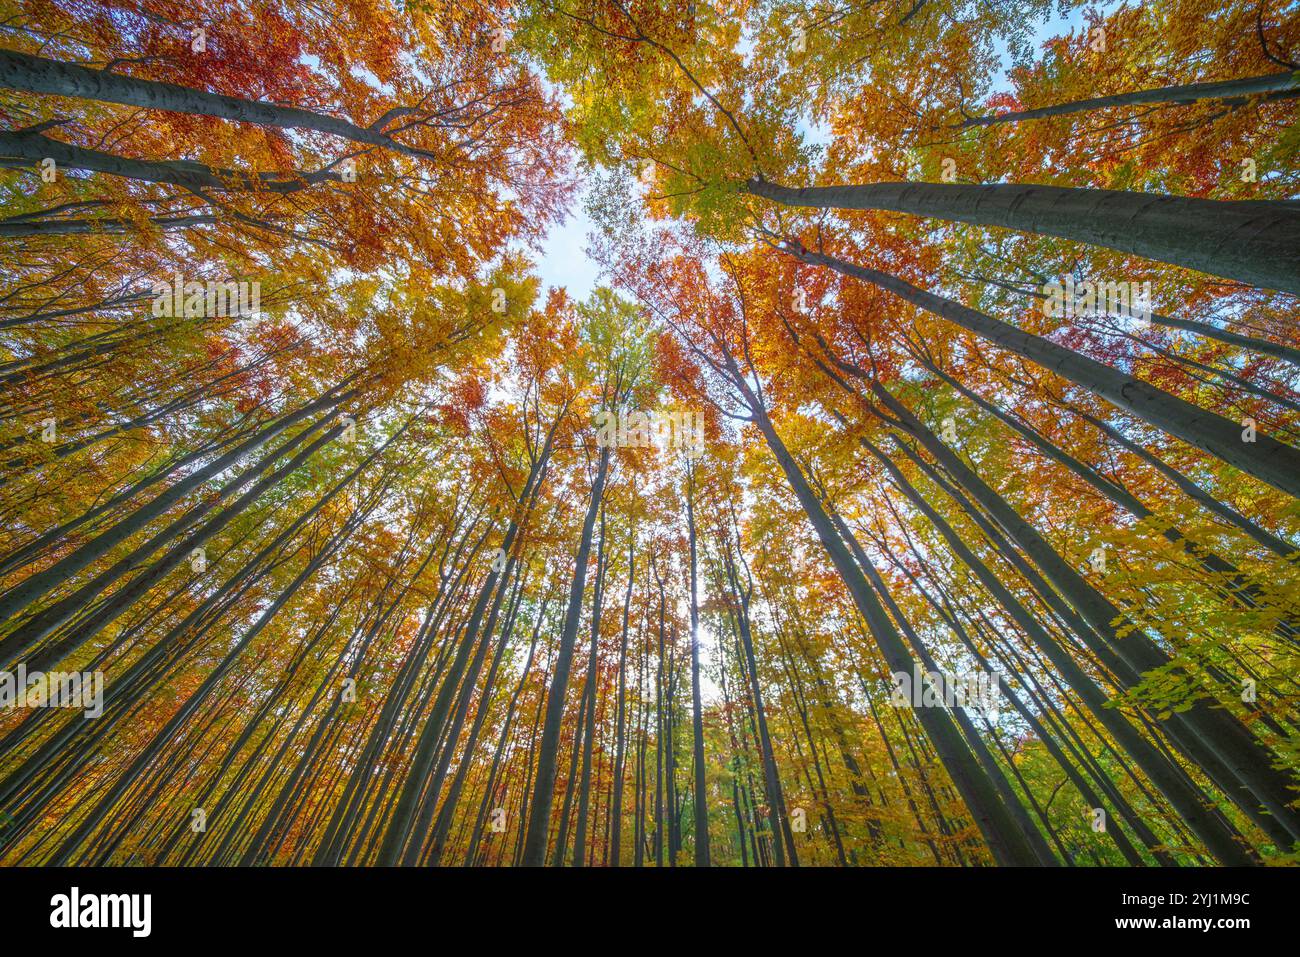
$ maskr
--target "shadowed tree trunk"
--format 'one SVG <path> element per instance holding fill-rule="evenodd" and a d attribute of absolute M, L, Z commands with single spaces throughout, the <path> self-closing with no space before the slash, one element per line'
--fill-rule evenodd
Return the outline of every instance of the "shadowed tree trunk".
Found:
<path fill-rule="evenodd" d="M 598 688 L 598 667 L 599 635 L 606 569 L 605 560 L 606 537 L 605 514 L 602 508 L 600 515 L 600 541 L 598 546 L 593 598 L 588 669 L 585 692 L 587 710 L 582 738 L 582 760 L 572 866 L 581 867 L 585 863 L 591 783 L 591 766 L 595 735 Z"/>
<path fill-rule="evenodd" d="M 626 675 L 628 630 L 631 602 L 635 580 L 636 565 L 635 561 L 636 533 L 634 528 L 630 528 L 628 556 L 629 570 L 622 617 L 617 696 L 615 758 L 613 772 L 611 803 L 611 829 L 609 859 L 612 866 L 619 867 L 621 862 L 621 841 L 626 739 L 625 723 L 626 715 Z"/>
<path fill-rule="evenodd" d="M 686 466 L 687 494 L 686 498 L 689 551 L 689 583 L 690 587 L 692 703 L 693 707 L 693 758 L 694 780 L 693 793 L 694 815 L 694 862 L 697 867 L 710 867 L 710 855 L 705 767 L 704 738 L 700 682 L 699 643 L 699 606 L 697 572 L 697 538 L 694 507 L 695 479 L 695 465 L 688 461 Z"/>

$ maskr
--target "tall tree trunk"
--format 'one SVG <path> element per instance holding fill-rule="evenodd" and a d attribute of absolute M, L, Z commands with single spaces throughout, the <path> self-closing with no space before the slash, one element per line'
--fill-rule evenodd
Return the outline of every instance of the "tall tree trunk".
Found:
<path fill-rule="evenodd" d="M 419 153 L 400 144 L 374 126 L 363 128 L 343 119 L 288 106 L 216 94 L 170 83 L 135 78 L 121 74 L 58 61 L 9 49 L 0 49 L 0 87 L 66 97 L 98 100 L 143 108 L 202 115 L 278 128 L 308 130 L 335 135 L 362 144 L 384 147 L 411 155 Z"/>
<path fill-rule="evenodd" d="M 1158 389 L 1145 382 L 1042 337 L 1032 335 L 945 297 L 926 292 L 896 277 L 821 254 L 804 251 L 793 254 L 804 262 L 826 266 L 840 273 L 867 281 L 951 322 L 1090 391 L 1114 405 L 1289 494 L 1300 499 L 1300 451 L 1262 434 L 1253 443 L 1243 441 L 1242 426 Z"/>
<path fill-rule="evenodd" d="M 629 527 L 628 580 L 623 609 L 618 670 L 615 748 L 615 758 L 613 770 L 611 804 L 610 865 L 616 867 L 621 866 L 621 845 L 626 735 L 625 731 L 627 643 L 630 610 L 636 569 L 635 559 L 636 537 L 636 527 Z"/>
<path fill-rule="evenodd" d="M 1213 200 L 1107 190 L 1016 184 L 973 185 L 911 182 L 793 188 L 754 179 L 746 183 L 747 192 L 789 206 L 799 207 L 895 211 L 930 218 L 1010 229 L 1100 246 L 1269 289 L 1300 295 L 1300 201 Z"/>
<path fill-rule="evenodd" d="M 695 472 L 694 463 L 686 465 L 687 493 L 686 499 L 689 552 L 690 611 L 691 619 L 691 665 L 693 714 L 694 820 L 694 862 L 696 867 L 710 867 L 709 830 L 705 767 L 705 754 L 700 681 L 699 647 L 699 604 L 697 576 L 697 537 L 694 512 Z"/>
<path fill-rule="evenodd" d="M 289 427 L 315 413 L 340 404 L 354 393 L 336 394 L 337 390 L 331 391 L 292 412 L 277 417 L 255 434 L 212 462 L 193 472 L 124 519 L 73 551 L 45 570 L 31 576 L 5 594 L 0 601 L 0 619 L 12 618 L 55 587 L 87 567 L 139 531 L 205 482 L 224 471 Z M 0 659 L 0 665 L 10 661 L 27 648 L 11 646 Z"/>
<path fill-rule="evenodd" d="M 603 507 L 600 513 L 600 534 L 594 583 L 588 670 L 586 681 L 587 712 L 583 734 L 582 757 L 577 818 L 575 830 L 572 866 L 581 867 L 585 862 L 590 798 L 592 757 L 597 720 L 599 636 L 606 569 L 605 560 L 606 537 L 605 516 Z"/>
<path fill-rule="evenodd" d="M 429 717 L 421 733 L 394 813 L 388 824 L 377 862 L 387 866 L 396 865 L 402 858 L 429 778 L 456 692 L 476 647 L 489 641 L 490 636 L 479 636 L 483 618 L 495 593 L 500 572 L 494 566 L 488 573 L 474 605 L 456 656 L 445 676 Z M 554 436 L 565 413 L 561 410 L 550 427 L 543 447 L 536 461 L 532 464 L 501 546 L 501 554 L 507 555 L 506 568 L 511 570 L 517 557 L 515 543 L 548 468 Z M 416 842 L 422 844 L 422 838 L 416 836 Z"/>
<path fill-rule="evenodd" d="M 531 867 L 544 866 L 553 800 L 556 767 L 564 709 L 577 633 L 580 622 L 587 571 L 596 517 L 602 503 L 610 460 L 610 446 L 601 448 L 598 466 L 575 560 L 575 568 L 551 684 L 548 694 L 546 713 L 540 744 L 537 771 L 530 808 L 522 864 Z"/>
<path fill-rule="evenodd" d="M 1233 80 L 1182 84 L 1060 103 L 1050 106 L 983 116 L 968 117 L 956 126 L 960 128 L 987 126 L 1077 113 L 1113 107 L 1155 104 L 1186 104 L 1209 100 L 1244 102 L 1249 97 L 1264 95 L 1264 99 L 1290 98 L 1300 94 L 1296 89 L 1298 73 L 1289 70 L 1277 73 Z"/>

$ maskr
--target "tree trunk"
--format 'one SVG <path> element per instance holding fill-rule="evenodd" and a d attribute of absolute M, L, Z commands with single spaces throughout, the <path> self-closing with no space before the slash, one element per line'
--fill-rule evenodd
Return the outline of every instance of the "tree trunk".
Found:
<path fill-rule="evenodd" d="M 859 185 L 792 188 L 752 179 L 744 187 L 752 194 L 789 206 L 799 207 L 895 211 L 930 218 L 1010 229 L 1100 246 L 1269 289 L 1300 295 L 1300 203 L 1293 201 L 1222 201 L 1118 191 L 1018 184 L 965 185 L 903 182 Z"/>
<path fill-rule="evenodd" d="M 1300 90 L 1295 89 L 1298 74 L 1292 70 L 1277 73 L 1241 79 L 1176 85 L 1067 102 L 1046 107 L 967 118 L 955 126 L 959 128 L 979 127 L 1076 113 L 1112 107 L 1153 104 L 1187 104 L 1205 100 L 1232 100 L 1244 102 L 1246 98 L 1266 94 L 1265 99 L 1300 96 Z"/>
<path fill-rule="evenodd" d="M 804 262 L 826 266 L 844 274 L 865 280 L 982 337 L 994 345 L 1017 354 L 1089 390 L 1114 405 L 1211 454 L 1296 498 L 1300 498 L 1300 450 L 1259 434 L 1253 443 L 1244 442 L 1242 426 L 1158 389 L 1145 382 L 1042 337 L 1033 335 L 956 302 L 920 289 L 896 277 L 807 250 L 791 253 Z"/>
<path fill-rule="evenodd" d="M 601 448 L 599 462 L 581 535 L 566 613 L 547 702 L 546 713 L 540 744 L 537 771 L 529 813 L 522 865 L 533 867 L 544 866 L 554 792 L 556 766 L 565 702 L 577 633 L 580 622 L 587 571 L 596 517 L 601 505 L 610 461 L 610 446 Z"/>
<path fill-rule="evenodd" d="M 393 149 L 408 154 L 413 152 L 376 129 L 359 127 L 346 120 L 288 106 L 216 94 L 170 83 L 142 79 L 68 63 L 3 48 L 0 52 L 0 87 L 59 96 L 96 100 L 143 108 L 202 115 L 278 128 L 308 130 L 335 135 L 359 143 Z"/>
<path fill-rule="evenodd" d="M 696 867 L 710 867 L 708 811 L 706 787 L 704 738 L 701 697 L 699 653 L 699 606 L 697 576 L 697 538 L 694 513 L 694 464 L 687 464 L 687 494 L 686 498 L 689 553 L 691 636 L 690 635 L 693 718 L 693 756 L 694 778 L 693 794 L 694 812 L 694 862 Z"/>

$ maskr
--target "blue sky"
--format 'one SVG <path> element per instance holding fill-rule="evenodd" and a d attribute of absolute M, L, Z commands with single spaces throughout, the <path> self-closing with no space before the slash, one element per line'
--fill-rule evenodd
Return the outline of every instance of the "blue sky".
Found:
<path fill-rule="evenodd" d="M 595 227 L 585 212 L 581 190 L 575 197 L 566 220 L 561 226 L 552 227 L 545 240 L 542 254 L 538 260 L 537 272 L 542 279 L 544 288 L 550 286 L 565 287 L 574 299 L 583 300 L 598 283 L 598 267 L 586 256 L 587 235 Z"/>
<path fill-rule="evenodd" d="M 599 269 L 586 255 L 587 237 L 594 226 L 584 210 L 584 195 L 580 190 L 575 197 L 564 224 L 552 228 L 544 242 L 542 252 L 537 261 L 537 271 L 545 287 L 554 286 L 566 288 L 574 299 L 582 300 L 599 282 Z M 1043 41 L 1051 37 L 1065 34 L 1083 24 L 1082 10 L 1076 7 L 1063 17 L 1053 16 L 1045 22 L 1033 25 L 1035 51 Z M 824 142 L 825 131 L 807 128 L 805 124 L 800 130 L 812 142 Z M 1112 1 L 1098 5 L 1104 10 L 1119 5 Z M 998 43 L 997 47 L 1007 66 L 1003 43 Z M 997 86 L 1005 87 L 1005 75 Z"/>

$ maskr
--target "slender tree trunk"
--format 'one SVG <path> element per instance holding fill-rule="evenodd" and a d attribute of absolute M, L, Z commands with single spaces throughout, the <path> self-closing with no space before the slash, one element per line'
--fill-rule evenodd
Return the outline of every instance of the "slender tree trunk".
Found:
<path fill-rule="evenodd" d="M 630 610 L 636 569 L 635 559 L 636 533 L 634 528 L 629 528 L 629 565 L 628 582 L 625 594 L 621 630 L 617 695 L 615 754 L 612 785 L 611 806 L 610 864 L 615 867 L 621 866 L 621 845 L 626 735 L 625 731 L 627 643 Z"/>
<path fill-rule="evenodd" d="M 962 128 L 988 126 L 1072 114 L 1106 108 L 1153 104 L 1186 104 L 1209 100 L 1244 102 L 1249 97 L 1264 95 L 1264 99 L 1300 96 L 1300 90 L 1296 90 L 1298 73 L 1289 71 L 1240 79 L 1176 85 L 1066 102 L 1039 108 L 967 118 L 955 126 Z"/>
<path fill-rule="evenodd" d="M 694 812 L 694 862 L 696 867 L 710 867 L 709 829 L 705 766 L 705 754 L 700 679 L 699 646 L 699 603 L 697 577 L 697 539 L 694 508 L 695 472 L 693 463 L 687 463 L 687 494 L 686 499 L 689 552 L 690 605 L 691 623 L 691 661 L 693 724 L 693 756 L 694 778 L 693 794 Z"/>
<path fill-rule="evenodd" d="M 604 509 L 600 514 L 600 536 L 595 573 L 588 668 L 585 692 L 587 704 L 582 750 L 582 765 L 580 778 L 577 822 L 575 830 L 572 866 L 582 867 L 585 859 L 590 799 L 592 756 L 597 723 L 599 636 L 606 569 L 605 562 L 606 534 Z"/>
<path fill-rule="evenodd" d="M 598 466 L 575 560 L 575 569 L 548 698 L 539 752 L 537 771 L 530 808 L 522 864 L 531 867 L 544 866 L 554 791 L 556 766 L 564 709 L 577 633 L 580 622 L 587 570 L 596 517 L 602 503 L 610 459 L 610 447 L 601 448 Z"/>
<path fill-rule="evenodd" d="M 1256 442 L 1244 442 L 1242 426 L 1151 386 L 1145 382 L 1042 337 L 1032 335 L 954 301 L 929 293 L 893 276 L 817 253 L 802 251 L 797 258 L 867 281 L 947 320 L 1090 391 L 1114 405 L 1289 494 L 1300 498 L 1300 451 L 1265 435 L 1256 435 Z"/>

